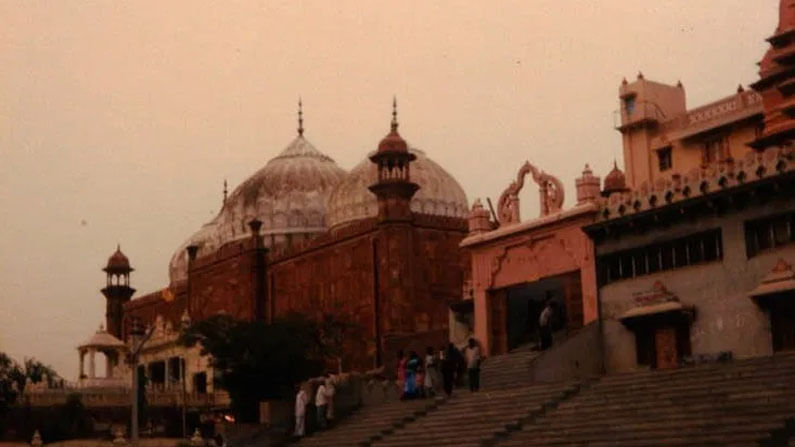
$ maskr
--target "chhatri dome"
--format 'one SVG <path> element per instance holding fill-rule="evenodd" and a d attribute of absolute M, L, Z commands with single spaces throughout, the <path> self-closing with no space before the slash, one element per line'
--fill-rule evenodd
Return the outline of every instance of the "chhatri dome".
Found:
<path fill-rule="evenodd" d="M 410 164 L 410 179 L 420 187 L 413 197 L 410 205 L 413 212 L 433 215 L 465 218 L 468 214 L 468 205 L 466 195 L 460 185 L 451 175 L 419 149 L 410 148 L 409 152 L 415 155 L 416 159 Z M 368 188 L 377 181 L 377 167 L 368 157 L 355 166 L 330 195 L 327 207 L 326 223 L 331 229 L 360 219 L 378 216 L 378 207 L 376 197 Z"/>
<path fill-rule="evenodd" d="M 255 218 L 263 222 L 261 232 L 266 246 L 278 245 L 293 238 L 303 238 L 326 230 L 325 213 L 326 201 L 330 192 L 344 178 L 345 172 L 332 159 L 315 148 L 304 136 L 302 109 L 299 101 L 299 120 L 298 135 L 283 151 L 241 184 L 226 198 L 219 214 L 181 245 L 172 257 L 169 267 L 169 274 L 172 282 L 186 278 L 187 264 L 186 248 L 191 245 L 199 246 L 198 256 L 206 255 L 226 243 L 251 236 L 248 222 Z"/>

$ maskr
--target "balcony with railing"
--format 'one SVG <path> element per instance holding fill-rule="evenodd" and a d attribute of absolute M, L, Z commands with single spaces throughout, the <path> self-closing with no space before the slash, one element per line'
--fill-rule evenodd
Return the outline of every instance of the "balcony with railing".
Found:
<path fill-rule="evenodd" d="M 623 132 L 632 128 L 650 125 L 656 125 L 666 120 L 666 115 L 657 103 L 649 101 L 636 101 L 630 96 L 623 99 L 621 109 L 614 111 L 614 127 L 619 131 Z"/>

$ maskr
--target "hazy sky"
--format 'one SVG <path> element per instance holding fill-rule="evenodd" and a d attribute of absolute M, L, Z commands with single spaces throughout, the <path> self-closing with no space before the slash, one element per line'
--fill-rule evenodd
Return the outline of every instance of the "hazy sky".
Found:
<path fill-rule="evenodd" d="M 716 100 L 757 79 L 757 67 L 776 24 L 777 0 L 688 0 L 358 1 L 175 1 L 1 0 L 0 5 L 0 208 L 3 218 L 0 234 L 0 348 L 20 360 L 30 355 L 53 365 L 65 378 L 77 378 L 77 345 L 104 321 L 104 273 L 100 270 L 119 242 L 133 264 L 132 285 L 142 294 L 167 285 L 167 262 L 177 246 L 220 208 L 223 179 L 233 188 L 286 146 L 294 136 L 297 96 L 304 97 L 306 137 L 347 170 L 364 157 L 388 130 L 392 94 L 398 97 L 402 135 L 458 178 L 469 198 L 498 196 L 525 159 L 565 181 L 568 206 L 574 202 L 574 180 L 587 161 L 603 177 L 620 151 L 620 137 L 612 126 L 619 82 L 642 71 L 648 79 L 685 84 L 690 107 Z M 524 218 L 537 215 L 535 190 L 527 188 Z"/>

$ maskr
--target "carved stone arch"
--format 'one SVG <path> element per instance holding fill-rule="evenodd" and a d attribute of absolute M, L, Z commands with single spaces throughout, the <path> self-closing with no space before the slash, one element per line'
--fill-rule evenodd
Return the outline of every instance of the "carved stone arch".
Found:
<path fill-rule="evenodd" d="M 524 179 L 527 174 L 532 174 L 533 179 L 539 187 L 540 201 L 540 217 L 559 212 L 562 208 L 564 197 L 564 190 L 562 182 L 555 177 L 539 170 L 529 162 L 525 162 L 518 171 L 516 179 L 502 193 L 498 202 L 498 216 L 500 225 L 509 225 L 521 222 L 519 206 L 520 202 L 518 195 L 524 185 Z"/>

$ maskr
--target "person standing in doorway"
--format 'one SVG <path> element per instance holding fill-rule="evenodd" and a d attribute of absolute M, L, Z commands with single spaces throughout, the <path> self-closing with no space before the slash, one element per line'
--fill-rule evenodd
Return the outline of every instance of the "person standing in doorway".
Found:
<path fill-rule="evenodd" d="M 305 436 L 306 409 L 308 402 L 308 397 L 306 391 L 299 384 L 297 391 L 295 405 L 295 436 L 299 438 Z"/>
<path fill-rule="evenodd" d="M 481 360 L 480 348 L 474 338 L 470 338 L 464 353 L 467 367 L 469 386 L 470 391 L 474 392 L 479 390 L 480 364 Z"/>
<path fill-rule="evenodd" d="M 548 299 L 544 308 L 539 316 L 540 350 L 545 350 L 551 347 L 552 343 L 552 319 L 554 312 L 554 302 L 550 299 Z"/>

